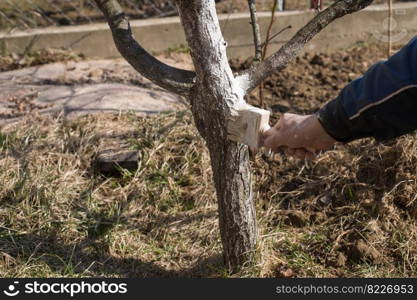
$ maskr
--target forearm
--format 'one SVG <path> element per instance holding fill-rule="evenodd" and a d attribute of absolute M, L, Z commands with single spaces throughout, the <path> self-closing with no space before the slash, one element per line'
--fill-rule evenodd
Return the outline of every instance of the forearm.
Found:
<path fill-rule="evenodd" d="M 416 38 L 387 61 L 376 64 L 367 71 L 364 76 L 352 82 L 342 90 L 338 97 L 324 106 L 317 114 L 322 125 L 327 132 L 338 141 L 346 142 L 365 137 L 373 137 L 379 140 L 390 139 L 417 130 L 417 40 Z"/>

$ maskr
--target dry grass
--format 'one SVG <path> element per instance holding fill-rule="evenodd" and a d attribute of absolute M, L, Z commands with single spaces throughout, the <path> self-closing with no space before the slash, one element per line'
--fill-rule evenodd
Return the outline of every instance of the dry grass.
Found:
<path fill-rule="evenodd" d="M 417 183 L 415 175 L 417 170 L 417 142 L 414 135 L 398 139 L 389 145 L 378 144 L 370 140 L 359 141 L 347 146 L 339 146 L 335 149 L 324 154 L 316 161 L 311 163 L 293 161 L 280 158 L 268 167 L 265 161 L 259 160 L 256 169 L 258 186 L 263 204 L 263 213 L 261 223 L 267 235 L 275 228 L 276 234 L 269 245 L 272 257 L 269 261 L 279 260 L 281 261 L 266 274 L 274 276 L 285 276 L 285 272 L 299 276 L 343 276 L 374 277 L 397 276 L 403 277 L 416 276 L 417 272 L 416 256 L 417 252 L 416 234 L 417 194 Z"/>
<path fill-rule="evenodd" d="M 241 277 L 342 276 L 376 277 L 417 275 L 416 201 L 417 141 L 413 136 L 404 137 L 388 145 L 381 145 L 365 140 L 337 148 L 324 154 L 315 162 L 308 163 L 277 156 L 274 161 L 258 155 L 253 163 L 255 176 L 256 204 L 261 236 L 259 247 L 260 264 L 244 268 L 237 274 L 228 274 L 222 263 L 216 207 L 207 152 L 193 125 L 189 113 L 180 112 L 142 119 L 131 114 L 87 116 L 75 121 L 64 121 L 59 117 L 31 117 L 0 132 L 0 276 L 35 276 L 39 277 L 62 276 L 209 277 L 237 276 Z M 121 177 L 106 177 L 96 174 L 92 166 L 98 150 L 115 144 L 140 150 L 141 160 L 136 174 L 124 170 Z"/>
<path fill-rule="evenodd" d="M 206 153 L 202 151 L 202 144 L 191 127 L 189 116 L 181 113 L 157 118 L 138 119 L 130 115 L 89 117 L 69 123 L 47 118 L 28 121 L 2 134 L 1 145 L 1 169 L 0 182 L 5 183 L 0 187 L 1 210 L 0 215 L 1 249 L 0 276 L 139 276 L 144 277 L 185 275 L 189 273 L 199 274 L 198 264 L 206 264 L 201 272 L 210 272 L 210 262 L 220 254 L 219 235 L 216 224 L 216 211 L 210 179 L 210 173 Z M 120 178 L 106 178 L 94 173 L 91 167 L 95 155 L 103 144 L 110 145 L 116 140 L 123 141 L 140 150 L 141 156 L 140 167 L 135 174 L 125 171 Z"/>

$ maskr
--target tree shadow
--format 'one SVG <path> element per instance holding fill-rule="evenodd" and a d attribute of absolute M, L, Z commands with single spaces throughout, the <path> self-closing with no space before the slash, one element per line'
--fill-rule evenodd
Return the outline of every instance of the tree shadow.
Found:
<path fill-rule="evenodd" d="M 4 230 L 0 230 L 3 236 L 2 240 L 0 243 L 0 249 L 12 257 L 17 257 L 24 261 L 42 263 L 47 265 L 52 272 L 61 274 L 63 276 L 84 276 L 88 277 L 95 276 L 113 276 L 147 278 L 196 278 L 219 277 L 219 270 L 224 268 L 223 258 L 221 254 L 216 254 L 211 256 L 199 258 L 196 263 L 190 266 L 175 270 L 163 267 L 158 265 L 157 261 L 147 261 L 137 258 L 128 257 L 126 258 L 116 256 L 109 253 L 108 248 L 108 244 L 99 239 L 91 238 L 86 238 L 78 242 L 67 244 L 60 242 L 52 232 L 48 236 L 35 233 L 17 234 L 10 234 L 7 238 Z"/>
<path fill-rule="evenodd" d="M 122 257 L 112 254 L 105 237 L 116 225 L 123 225 L 126 230 L 135 230 L 144 235 L 152 236 L 155 230 L 167 233 L 171 230 L 170 223 L 180 227 L 215 217 L 216 211 L 202 212 L 198 214 L 187 215 L 186 211 L 168 215 L 159 215 L 145 223 L 132 224 L 130 220 L 139 216 L 127 214 L 126 211 L 134 197 L 127 197 L 127 201 L 120 204 L 117 214 L 109 216 L 105 210 L 98 212 L 93 211 L 82 205 L 96 187 L 108 178 L 101 176 L 95 176 L 97 182 L 79 193 L 79 200 L 73 202 L 69 210 L 69 214 L 85 214 L 87 218 L 87 226 L 86 237 L 81 240 L 70 243 L 61 241 L 63 237 L 59 237 L 60 227 L 56 226 L 44 232 L 40 230 L 22 234 L 0 226 L 0 251 L 20 261 L 31 262 L 35 261 L 47 265 L 52 272 L 65 276 L 112 276 L 150 278 L 173 278 L 216 277 L 221 276 L 220 270 L 225 269 L 221 253 L 210 256 L 203 255 L 191 266 L 184 260 L 184 267 L 173 269 L 160 266 L 157 261 L 147 261 L 141 258 L 127 257 Z M 0 199 L 0 205 L 24 201 L 24 197 L 17 199 L 12 195 L 18 193 L 24 184 L 25 176 L 22 182 L 17 182 L 9 197 L 6 195 Z M 25 155 L 16 155 L 22 174 L 28 174 L 28 161 Z"/>

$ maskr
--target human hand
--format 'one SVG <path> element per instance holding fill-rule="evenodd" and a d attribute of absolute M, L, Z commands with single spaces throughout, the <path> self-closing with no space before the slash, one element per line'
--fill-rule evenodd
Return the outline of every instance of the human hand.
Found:
<path fill-rule="evenodd" d="M 264 133 L 263 138 L 263 145 L 277 153 L 280 149 L 284 149 L 285 153 L 289 155 L 294 156 L 300 159 L 313 159 L 317 154 L 320 151 L 329 149 L 336 141 L 326 132 L 315 115 L 308 115 L 284 114 L 277 124 L 269 130 Z"/>

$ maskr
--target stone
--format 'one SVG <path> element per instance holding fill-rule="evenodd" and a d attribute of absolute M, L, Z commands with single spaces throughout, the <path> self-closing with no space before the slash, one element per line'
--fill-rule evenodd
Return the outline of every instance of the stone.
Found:
<path fill-rule="evenodd" d="M 120 150 L 108 149 L 100 152 L 97 156 L 95 162 L 95 166 L 96 170 L 100 173 L 107 174 L 120 174 L 120 168 L 125 169 L 131 172 L 135 172 L 138 167 L 139 155 L 139 151 L 135 150 Z"/>

